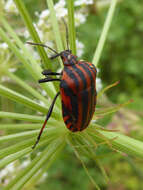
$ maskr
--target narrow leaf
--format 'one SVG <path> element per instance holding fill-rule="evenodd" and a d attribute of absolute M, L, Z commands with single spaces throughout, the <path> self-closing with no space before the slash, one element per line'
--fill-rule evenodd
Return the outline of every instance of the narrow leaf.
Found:
<path fill-rule="evenodd" d="M 40 105 L 27 97 L 7 88 L 2 85 L 0 85 L 0 95 L 8 98 L 9 99 L 13 100 L 14 101 L 19 102 L 32 109 L 42 112 L 47 114 L 48 110 L 48 109 L 41 105 Z M 52 116 L 56 116 L 54 110 Z M 58 118 L 58 113 L 57 116 Z"/>
<path fill-rule="evenodd" d="M 68 14 L 68 19 L 69 37 L 70 48 L 72 51 L 72 53 L 76 55 L 76 34 L 75 27 L 74 12 L 74 1 L 72 0 L 67 0 Z"/>
<path fill-rule="evenodd" d="M 102 32 L 100 36 L 100 38 L 95 52 L 92 62 L 97 68 L 98 63 L 100 59 L 104 44 L 107 37 L 108 32 L 111 24 L 111 22 L 113 18 L 114 13 L 116 5 L 116 4 L 118 0 L 111 0 L 110 7 L 108 11 L 107 15 L 103 28 Z"/>
<path fill-rule="evenodd" d="M 112 143 L 113 148 L 115 148 L 115 149 L 130 155 L 135 156 L 142 158 L 143 158 L 143 142 L 140 141 L 124 135 L 116 132 L 111 132 L 100 130 L 100 132 L 103 136 L 109 140 L 110 143 L 110 139 L 115 139 L 111 141 Z M 90 128 L 86 129 L 90 131 L 90 135 L 92 135 L 98 143 L 99 142 L 103 142 L 105 139 L 97 134 L 97 130 L 92 128 Z"/>

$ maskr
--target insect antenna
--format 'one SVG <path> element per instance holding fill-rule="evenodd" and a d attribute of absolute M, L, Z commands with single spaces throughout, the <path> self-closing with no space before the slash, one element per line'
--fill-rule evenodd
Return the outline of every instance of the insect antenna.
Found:
<path fill-rule="evenodd" d="M 68 30 L 67 23 L 66 23 L 64 18 L 62 18 L 63 22 L 65 26 L 66 32 L 66 38 L 67 48 L 69 51 L 69 39 Z"/>
<path fill-rule="evenodd" d="M 25 43 L 32 45 L 36 45 L 44 47 L 49 49 L 54 52 L 54 53 L 59 54 L 59 53 L 50 47 L 44 44 L 39 43 L 27 42 Z"/>

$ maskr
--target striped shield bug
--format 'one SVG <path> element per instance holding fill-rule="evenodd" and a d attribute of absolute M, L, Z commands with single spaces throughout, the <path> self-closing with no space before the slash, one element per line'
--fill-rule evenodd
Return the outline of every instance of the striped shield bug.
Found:
<path fill-rule="evenodd" d="M 96 101 L 96 73 L 97 71 L 95 66 L 91 63 L 86 61 L 80 60 L 78 60 L 77 56 L 73 55 L 70 49 L 69 50 L 68 37 L 68 31 L 66 23 L 64 21 L 66 28 L 66 32 L 67 50 L 65 50 L 59 53 L 44 44 L 28 42 L 26 43 L 33 45 L 39 45 L 47 48 L 54 52 L 54 55 L 49 59 L 54 59 L 60 56 L 62 60 L 64 67 L 61 73 L 52 72 L 48 70 L 45 70 L 41 73 L 46 77 L 44 78 L 39 80 L 39 83 L 43 83 L 53 81 L 59 81 L 60 83 L 60 92 L 57 93 L 53 100 L 48 112 L 44 123 L 41 129 L 33 148 L 36 146 L 40 139 L 42 133 L 46 125 L 46 124 L 52 113 L 53 108 L 57 98 L 59 95 L 61 96 L 62 110 L 63 119 L 67 128 L 71 131 L 74 132 L 81 131 L 85 129 L 89 124 L 95 111 Z M 61 76 L 58 78 L 50 78 L 51 75 L 56 77 L 56 75 Z"/>

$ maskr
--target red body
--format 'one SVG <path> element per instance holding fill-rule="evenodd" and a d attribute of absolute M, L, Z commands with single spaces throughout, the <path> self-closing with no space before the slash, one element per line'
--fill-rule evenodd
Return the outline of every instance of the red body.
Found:
<path fill-rule="evenodd" d="M 71 53 L 71 59 L 69 59 L 68 61 L 64 55 L 62 58 L 64 65 L 60 86 L 60 91 L 62 102 L 62 112 L 64 121 L 68 129 L 74 132 L 79 131 L 81 131 L 87 127 L 92 118 L 94 111 L 95 113 L 96 97 L 96 69 L 94 65 L 88 62 L 82 61 L 77 61 L 75 55 L 74 57 Z"/>

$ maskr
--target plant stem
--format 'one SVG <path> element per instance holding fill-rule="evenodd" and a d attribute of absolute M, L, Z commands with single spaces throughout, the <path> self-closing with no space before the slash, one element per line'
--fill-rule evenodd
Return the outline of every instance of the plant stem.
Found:
<path fill-rule="evenodd" d="M 74 13 L 74 1 L 72 0 L 67 0 L 68 14 L 68 19 L 69 37 L 70 49 L 71 49 L 73 54 L 76 55 L 76 33 L 75 28 Z"/>
<path fill-rule="evenodd" d="M 54 9 L 54 5 L 52 0 L 47 0 L 47 3 L 50 11 L 51 21 L 51 22 L 53 29 L 54 34 L 57 47 L 59 53 L 60 52 L 63 50 L 63 47 L 60 33 L 58 23 L 56 16 L 55 10 Z"/>
<path fill-rule="evenodd" d="M 100 130 L 91 130 L 91 132 L 89 127 L 90 135 L 92 135 L 94 137 L 97 142 L 101 142 L 106 141 L 111 142 L 112 145 L 115 149 L 130 155 L 135 156 L 142 158 L 143 158 L 143 142 L 140 141 L 124 135 L 116 132 L 112 132 Z M 112 140 L 113 139 L 115 140 Z"/>
<path fill-rule="evenodd" d="M 111 0 L 111 2 L 109 10 L 107 14 L 107 15 L 103 28 L 98 44 L 94 55 L 93 58 L 92 62 L 97 68 L 98 63 L 100 59 L 101 55 L 104 45 L 105 41 L 107 37 L 108 32 L 111 24 L 111 22 L 113 18 L 114 13 L 117 1 L 118 0 Z"/>
<path fill-rule="evenodd" d="M 49 105 L 49 101 L 42 95 L 40 93 L 30 86 L 24 81 L 12 73 L 8 71 L 7 70 L 7 75 L 18 84 L 26 90 L 35 97 L 39 100 L 43 101 L 46 105 Z"/>

